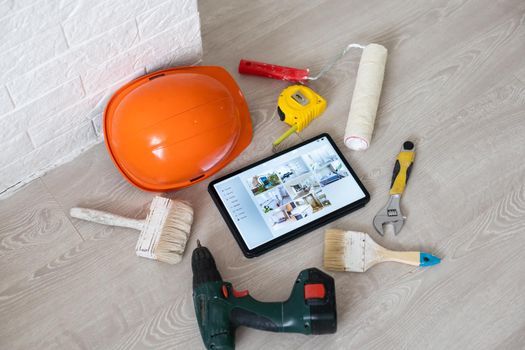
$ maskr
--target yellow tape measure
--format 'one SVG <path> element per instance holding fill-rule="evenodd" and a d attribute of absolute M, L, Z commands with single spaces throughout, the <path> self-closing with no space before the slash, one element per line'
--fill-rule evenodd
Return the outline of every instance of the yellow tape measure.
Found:
<path fill-rule="evenodd" d="M 275 141 L 273 143 L 274 148 L 293 133 L 302 131 L 314 119 L 322 114 L 326 110 L 327 103 L 324 98 L 308 87 L 301 85 L 293 85 L 283 90 L 278 99 L 278 106 L 277 111 L 280 119 L 292 127 L 288 130 Z"/>

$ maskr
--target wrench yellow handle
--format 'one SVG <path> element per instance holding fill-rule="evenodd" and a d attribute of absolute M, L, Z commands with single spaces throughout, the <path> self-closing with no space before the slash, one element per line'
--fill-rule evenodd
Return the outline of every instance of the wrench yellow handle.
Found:
<path fill-rule="evenodd" d="M 415 155 L 415 147 L 413 143 L 409 141 L 406 141 L 397 157 L 393 173 L 390 191 L 390 195 L 402 194 L 403 193 L 410 175 L 412 165 L 414 161 Z"/>

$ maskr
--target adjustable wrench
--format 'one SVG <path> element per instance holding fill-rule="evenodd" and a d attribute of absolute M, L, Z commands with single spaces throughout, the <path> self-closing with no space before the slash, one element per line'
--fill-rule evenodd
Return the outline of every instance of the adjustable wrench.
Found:
<path fill-rule="evenodd" d="M 413 143 L 409 141 L 404 142 L 400 152 L 397 157 L 392 177 L 390 192 L 390 197 L 386 205 L 375 215 L 373 222 L 374 227 L 380 235 L 384 235 L 383 225 L 392 224 L 394 228 L 394 233 L 397 235 L 400 231 L 406 219 L 406 217 L 401 214 L 400 203 L 401 195 L 405 189 L 412 167 L 415 155 L 415 147 Z"/>

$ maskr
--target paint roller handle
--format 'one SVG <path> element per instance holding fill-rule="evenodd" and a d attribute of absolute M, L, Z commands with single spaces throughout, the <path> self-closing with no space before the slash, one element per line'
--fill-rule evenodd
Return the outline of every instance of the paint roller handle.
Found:
<path fill-rule="evenodd" d="M 238 68 L 239 73 L 243 74 L 252 75 L 294 82 L 303 82 L 308 79 L 309 69 L 302 69 L 271 64 L 249 60 L 241 59 Z"/>
<path fill-rule="evenodd" d="M 403 145 L 399 154 L 398 154 L 394 168 L 391 182 L 390 195 L 395 195 L 403 193 L 409 178 L 414 160 L 415 156 L 415 148 L 414 144 L 410 141 L 406 141 Z"/>
<path fill-rule="evenodd" d="M 112 226 L 116 226 L 130 228 L 142 231 L 144 225 L 144 221 L 140 220 L 132 219 L 102 211 L 92 209 L 80 208 L 75 207 L 70 209 L 70 216 L 75 218 L 97 223 L 104 225 Z"/>

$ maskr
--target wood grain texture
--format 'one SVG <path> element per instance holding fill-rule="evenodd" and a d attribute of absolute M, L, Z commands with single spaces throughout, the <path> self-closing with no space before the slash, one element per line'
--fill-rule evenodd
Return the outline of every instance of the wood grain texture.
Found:
<path fill-rule="evenodd" d="M 372 237 L 387 249 L 427 251 L 443 258 L 442 264 L 427 268 L 384 263 L 362 273 L 335 273 L 339 321 L 337 334 L 327 336 L 277 335 L 246 329 L 237 330 L 238 349 L 525 349 L 525 262 L 522 257 L 525 246 L 525 2 L 517 0 L 353 1 L 217 1 L 203 0 L 198 3 L 201 14 L 205 64 L 225 66 L 239 83 L 249 104 L 255 133 L 251 145 L 215 178 L 271 154 L 271 142 L 287 128 L 275 115 L 277 95 L 288 83 L 237 74 L 240 57 L 317 71 L 349 43 L 378 42 L 389 49 L 382 96 L 370 149 L 359 154 L 345 148 L 342 140 L 360 56 L 358 51 L 351 52 L 334 69 L 311 86 L 329 101 L 327 111 L 304 131 L 286 141 L 287 146 L 325 131 L 331 134 L 372 195 L 368 206 L 329 225 L 333 228 L 373 233 L 372 218 L 386 202 L 394 160 L 404 139 L 414 140 L 417 150 L 413 171 L 400 205 L 408 218 L 399 236 Z M 179 265 L 172 266 L 135 257 L 136 231 L 103 226 L 67 217 L 70 207 L 88 207 L 138 219 L 145 217 L 154 194 L 142 192 L 124 181 L 111 163 L 103 145 L 98 145 L 71 163 L 59 167 L 0 204 L 0 349 L 202 349 L 191 297 L 190 250 Z M 198 238 L 211 249 L 223 277 L 239 289 L 248 289 L 255 298 L 267 301 L 287 299 L 297 273 L 305 267 L 322 266 L 323 238 L 322 228 L 254 260 L 244 258 L 205 189 L 211 179 L 167 196 L 191 202 L 195 210 L 194 229 L 187 246 L 194 247 Z"/>

